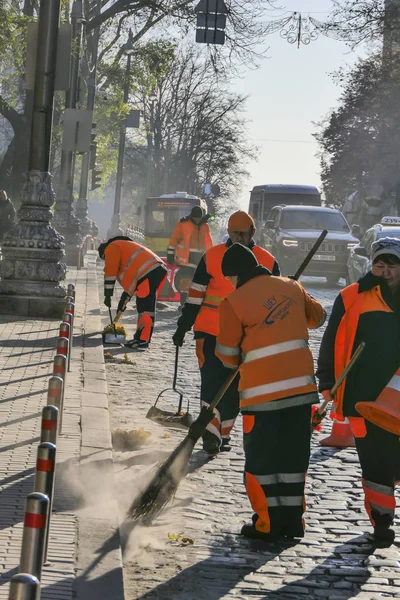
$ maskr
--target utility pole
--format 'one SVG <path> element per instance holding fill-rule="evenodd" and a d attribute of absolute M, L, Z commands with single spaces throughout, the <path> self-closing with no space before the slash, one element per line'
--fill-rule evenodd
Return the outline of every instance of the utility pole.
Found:
<path fill-rule="evenodd" d="M 148 154 L 147 176 L 146 191 L 146 198 L 151 196 L 153 188 L 152 182 L 153 178 L 153 146 L 154 124 L 154 105 L 157 100 L 157 96 L 153 90 L 149 97 L 150 107 L 150 111 L 149 128 L 147 136 Z"/>
<path fill-rule="evenodd" d="M 71 150 L 63 150 L 61 155 L 60 176 L 53 223 L 56 228 L 64 236 L 66 244 L 66 260 L 68 265 L 77 267 L 79 254 L 78 248 L 80 240 L 80 228 L 79 221 L 73 214 L 73 185 L 75 161 L 75 152 Z M 81 51 L 84 20 L 82 0 L 74 0 L 71 12 L 72 36 L 73 44 L 71 58 L 71 65 L 70 86 L 66 96 L 65 109 L 76 109 L 78 100 L 78 88 L 79 80 Z"/>
<path fill-rule="evenodd" d="M 65 305 L 65 288 L 59 284 L 61 280 L 65 279 L 66 265 L 58 262 L 64 257 L 64 245 L 62 236 L 49 224 L 53 214 L 50 209 L 54 202 L 54 195 L 49 170 L 58 36 L 59 32 L 60 0 L 41 0 L 40 4 L 34 85 L 31 133 L 26 179 L 21 192 L 21 206 L 18 212 L 19 220 L 10 232 L 5 234 L 2 245 L 3 259 L 1 265 L 0 298 L 0 313 L 7 314 L 54 318 L 62 317 Z"/>
<path fill-rule="evenodd" d="M 80 186 L 79 197 L 76 209 L 76 216 L 79 220 L 82 234 L 84 235 L 91 232 L 92 225 L 88 217 L 88 188 L 90 164 L 90 153 L 86 152 L 82 156 Z M 88 80 L 87 103 L 87 110 L 93 114 L 95 104 L 96 88 L 96 73 L 97 67 L 100 26 L 97 26 L 93 31 L 91 38 L 91 63 Z M 98 16 L 101 12 L 102 0 L 96 0 L 95 13 Z"/>
<path fill-rule="evenodd" d="M 123 181 L 123 171 L 126 136 L 126 118 L 121 122 L 118 156 L 118 160 L 115 192 L 114 209 L 111 223 L 111 227 L 107 234 L 109 238 L 124 234 L 120 228 L 121 217 L 120 213 L 121 207 L 121 196 Z M 130 29 L 128 40 L 123 49 L 124 53 L 127 57 L 123 97 L 124 104 L 128 104 L 130 79 L 131 59 L 134 50 L 133 37 Z"/>

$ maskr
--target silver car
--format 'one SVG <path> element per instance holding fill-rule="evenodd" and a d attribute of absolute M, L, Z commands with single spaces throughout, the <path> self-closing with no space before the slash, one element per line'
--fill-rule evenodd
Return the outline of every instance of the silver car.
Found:
<path fill-rule="evenodd" d="M 366 231 L 358 244 L 350 250 L 347 266 L 347 284 L 351 284 L 356 282 L 368 272 L 371 268 L 371 253 L 372 243 L 377 240 L 384 237 L 391 237 L 400 239 L 400 217 L 387 216 L 382 218 L 381 223 L 375 225 Z"/>

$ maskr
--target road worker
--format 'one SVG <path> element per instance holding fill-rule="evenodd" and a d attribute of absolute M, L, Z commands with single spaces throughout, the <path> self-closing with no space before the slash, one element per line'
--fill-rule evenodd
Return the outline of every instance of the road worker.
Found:
<path fill-rule="evenodd" d="M 207 222 L 211 215 L 204 215 L 201 207 L 197 205 L 192 208 L 190 215 L 181 219 L 176 225 L 169 241 L 167 252 L 167 262 L 170 266 L 175 264 L 180 267 L 175 279 L 175 283 L 180 292 L 180 302 L 182 308 L 185 303 L 187 298 L 189 288 L 196 268 L 199 263 L 204 251 L 212 246 L 213 242 L 209 226 Z"/>
<path fill-rule="evenodd" d="M 311 405 L 319 402 L 314 374 L 313 359 L 308 343 L 308 328 L 318 328 L 324 323 L 326 315 L 322 306 L 305 292 L 301 285 L 292 279 L 272 276 L 266 268 L 261 266 L 250 249 L 241 244 L 234 244 L 223 256 L 222 272 L 236 289 L 221 303 L 219 311 L 219 333 L 217 337 L 216 354 L 227 369 L 240 367 L 239 395 L 243 421 L 245 464 L 245 484 L 247 493 L 254 512 L 252 524 L 245 524 L 241 531 L 243 536 L 272 541 L 285 537 L 304 537 L 303 515 L 305 508 L 304 488 L 310 455 L 310 431 Z"/>
<path fill-rule="evenodd" d="M 137 350 L 143 350 L 148 348 L 152 335 L 155 320 L 157 295 L 167 274 L 167 270 L 161 258 L 145 247 L 124 236 L 119 236 L 110 239 L 98 247 L 99 257 L 105 261 L 104 270 L 104 304 L 110 308 L 116 280 L 120 283 L 124 290 L 118 305 L 118 311 L 124 310 L 128 301 L 135 295 L 138 315 L 137 328 L 134 337 L 124 346 Z"/>
<path fill-rule="evenodd" d="M 279 267 L 273 256 L 267 251 L 255 244 L 253 238 L 256 231 L 252 217 L 243 211 L 236 211 L 228 221 L 228 240 L 207 250 L 200 261 L 193 278 L 187 301 L 178 322 L 178 327 L 173 337 L 174 345 L 182 345 L 186 333 L 193 327 L 196 341 L 196 349 L 201 375 L 201 403 L 208 406 L 225 380 L 229 372 L 215 355 L 216 336 L 219 330 L 218 308 L 221 301 L 234 289 L 230 282 L 222 276 L 221 265 L 224 254 L 234 242 L 240 242 L 252 249 L 259 262 L 275 275 L 280 275 Z M 222 450 L 230 450 L 229 442 L 230 434 L 239 411 L 239 399 L 237 387 L 233 384 L 223 398 L 213 420 L 208 426 L 203 438 L 203 448 L 210 454 L 215 454 Z"/>
<path fill-rule="evenodd" d="M 355 406 L 359 402 L 374 402 L 400 366 L 400 240 L 387 237 L 378 240 L 372 244 L 372 269 L 356 283 L 344 288 L 335 300 L 327 327 L 322 340 L 318 362 L 319 389 L 326 399 L 330 399 L 329 390 L 361 341 L 366 343 L 365 349 L 335 396 L 331 416 L 341 422 L 347 417 L 354 435 L 361 468 L 366 510 L 374 530 L 373 537 L 377 547 L 387 547 L 393 543 L 396 533 L 390 528 L 393 523 L 395 508 L 394 485 L 400 478 L 400 445 L 398 436 L 384 430 L 361 417 Z"/>

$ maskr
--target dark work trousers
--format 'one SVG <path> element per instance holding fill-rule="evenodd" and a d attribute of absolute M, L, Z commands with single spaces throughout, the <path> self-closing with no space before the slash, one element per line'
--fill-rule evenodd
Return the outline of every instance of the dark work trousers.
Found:
<path fill-rule="evenodd" d="M 302 405 L 279 410 L 243 414 L 244 448 L 245 454 L 245 480 L 246 490 L 254 512 L 253 521 L 257 530 L 279 537 L 286 536 L 302 536 L 304 532 L 303 514 L 305 509 L 304 487 L 310 456 L 310 433 L 311 405 Z"/>
<path fill-rule="evenodd" d="M 196 339 L 196 351 L 200 367 L 201 381 L 201 405 L 209 405 L 216 395 L 226 380 L 231 375 L 232 370 L 225 367 L 215 354 L 216 337 L 205 333 L 202 339 Z M 215 411 L 215 417 L 208 426 L 203 436 L 203 446 L 216 443 L 220 446 L 223 439 L 229 440 L 231 431 L 239 412 L 238 377 L 231 385 L 225 394 L 222 398 Z"/>
<path fill-rule="evenodd" d="M 400 481 L 400 441 L 399 437 L 365 420 L 366 430 L 366 437 L 354 437 L 362 471 L 362 481 L 365 497 L 365 507 L 373 526 L 388 527 L 393 524 L 396 503 L 394 495 L 394 489 L 395 483 Z"/>
<path fill-rule="evenodd" d="M 138 314 L 137 328 L 133 339 L 149 343 L 151 339 L 155 321 L 156 311 L 156 304 L 158 293 L 167 274 L 167 269 L 161 265 L 151 271 L 147 276 L 139 280 L 136 292 L 136 306 Z"/>

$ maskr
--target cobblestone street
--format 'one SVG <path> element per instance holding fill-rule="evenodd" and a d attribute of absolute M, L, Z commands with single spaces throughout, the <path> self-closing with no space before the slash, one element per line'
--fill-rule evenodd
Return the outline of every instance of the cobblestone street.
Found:
<path fill-rule="evenodd" d="M 357 456 L 353 449 L 340 450 L 320 446 L 317 441 L 326 435 L 331 426 L 327 419 L 323 432 L 314 434 L 311 464 L 307 484 L 306 536 L 301 542 L 270 545 L 245 539 L 238 535 L 243 523 L 248 522 L 252 513 L 243 485 L 243 454 L 241 444 L 241 424 L 238 418 L 233 437 L 233 450 L 210 460 L 202 450 L 196 448 L 190 466 L 190 472 L 180 487 L 174 503 L 150 528 L 134 529 L 126 544 L 124 555 L 126 600 L 143 599 L 204 600 L 266 598 L 270 599 L 325 598 L 332 599 L 400 598 L 400 574 L 398 545 L 389 549 L 373 551 L 366 533 L 372 531 L 364 509 Z M 135 429 L 142 427 L 151 433 L 146 446 L 135 452 L 114 452 L 118 498 L 122 514 L 133 499 L 140 477 L 177 445 L 184 432 L 164 428 L 145 419 L 146 412 L 161 390 L 172 385 L 174 348 L 171 339 L 178 315 L 176 305 L 166 305 L 159 313 L 151 350 L 143 353 L 128 353 L 132 363 L 124 364 L 110 360 L 106 366 L 112 428 Z M 199 378 L 193 343 L 189 334 L 180 354 L 178 381 L 192 413 L 197 413 L 199 402 Z M 324 304 L 328 310 L 341 287 L 328 288 L 322 280 L 304 278 L 303 284 L 310 293 Z M 122 321 L 131 334 L 136 319 L 131 306 Z M 321 329 L 311 334 L 311 345 L 316 356 L 322 333 Z M 126 349 L 111 346 L 107 349 L 118 359 L 124 356 Z M 101 314 L 105 325 L 107 316 L 104 309 Z M 169 408 L 165 402 L 160 408 Z"/>

